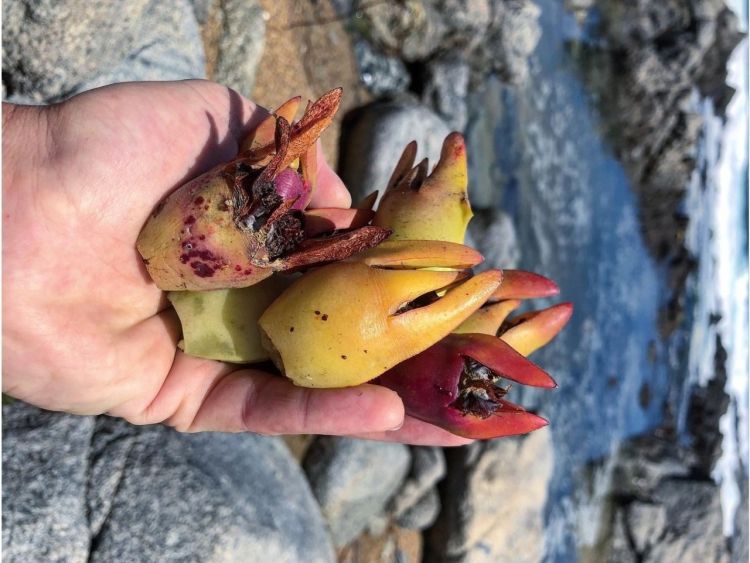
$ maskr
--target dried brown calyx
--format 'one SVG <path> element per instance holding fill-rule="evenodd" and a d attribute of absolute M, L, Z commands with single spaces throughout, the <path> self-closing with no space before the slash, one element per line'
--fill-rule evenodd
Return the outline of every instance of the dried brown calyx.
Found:
<path fill-rule="evenodd" d="M 483 419 L 489 417 L 502 407 L 501 399 L 508 393 L 510 386 L 502 387 L 503 378 L 486 366 L 471 358 L 466 357 L 464 363 L 464 367 L 458 384 L 458 396 L 451 405 L 465 415 L 473 415 Z"/>

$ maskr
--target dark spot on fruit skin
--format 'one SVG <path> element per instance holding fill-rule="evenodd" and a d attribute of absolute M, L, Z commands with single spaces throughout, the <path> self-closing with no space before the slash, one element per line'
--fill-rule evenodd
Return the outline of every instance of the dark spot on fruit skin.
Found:
<path fill-rule="evenodd" d="M 294 332 L 295 328 L 294 327 L 290 327 L 289 331 L 292 332 Z"/>
<path fill-rule="evenodd" d="M 194 271 L 197 276 L 202 277 L 212 277 L 216 271 L 211 267 L 203 262 L 195 261 L 190 264 Z"/>
<path fill-rule="evenodd" d="M 322 320 L 325 321 L 329 320 L 328 319 L 328 315 L 327 314 L 323 314 L 322 316 Z"/>
<path fill-rule="evenodd" d="M 315 313 L 315 315 L 320 315 L 320 311 L 317 310 L 313 313 Z"/>
<path fill-rule="evenodd" d="M 197 238 L 202 241 L 205 240 L 206 236 L 205 238 L 205 235 L 201 235 Z"/>
<path fill-rule="evenodd" d="M 194 216 L 191 215 L 187 217 L 184 222 L 185 225 L 189 225 L 195 223 L 196 220 Z"/>
<path fill-rule="evenodd" d="M 239 271 L 238 272 L 242 270 L 242 267 L 239 265 L 235 265 L 235 271 Z"/>
<path fill-rule="evenodd" d="M 198 196 L 194 201 L 195 205 L 199 205 L 203 204 L 205 200 L 204 199 L 202 196 Z"/>
<path fill-rule="evenodd" d="M 242 273 L 245 275 L 250 275 L 252 273 L 252 269 L 248 268 Z"/>
<path fill-rule="evenodd" d="M 341 355 L 341 358 L 345 360 L 347 359 L 347 356 L 345 355 Z"/>

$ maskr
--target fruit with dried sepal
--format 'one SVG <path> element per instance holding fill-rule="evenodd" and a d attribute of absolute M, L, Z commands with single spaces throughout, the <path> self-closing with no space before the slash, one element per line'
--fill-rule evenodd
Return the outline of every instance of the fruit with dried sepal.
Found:
<path fill-rule="evenodd" d="M 467 226 L 472 214 L 467 194 L 468 182 L 466 148 L 463 137 L 458 133 L 451 133 L 444 140 L 439 161 L 432 172 L 428 174 L 429 163 L 426 158 L 414 166 L 417 150 L 416 142 L 411 142 L 405 149 L 388 183 L 372 224 L 393 230 L 392 240 L 440 240 L 463 244 Z"/>
<path fill-rule="evenodd" d="M 304 210 L 314 192 L 316 167 L 315 144 L 320 134 L 330 123 L 339 105 L 341 90 L 337 89 L 330 92 L 308 107 L 301 119 L 291 126 L 283 115 L 274 116 L 274 138 L 269 140 L 267 132 L 255 135 L 248 143 L 248 148 L 229 163 L 221 165 L 178 188 L 159 204 L 139 235 L 137 247 L 151 277 L 159 288 L 165 290 L 198 290 L 246 287 L 267 278 L 275 271 L 290 271 L 316 264 L 339 260 L 377 244 L 388 236 L 387 229 L 374 226 L 365 226 L 341 233 L 311 237 L 306 234 Z"/>

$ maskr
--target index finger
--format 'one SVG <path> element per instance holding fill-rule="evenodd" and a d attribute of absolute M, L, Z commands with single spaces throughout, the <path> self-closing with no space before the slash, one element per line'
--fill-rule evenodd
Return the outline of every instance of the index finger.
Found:
<path fill-rule="evenodd" d="M 334 171 L 328 163 L 324 155 L 320 141 L 317 141 L 317 179 L 318 183 L 317 188 L 311 200 L 310 207 L 315 208 L 332 207 L 345 208 L 349 208 L 352 202 L 351 195 L 341 179 Z"/>

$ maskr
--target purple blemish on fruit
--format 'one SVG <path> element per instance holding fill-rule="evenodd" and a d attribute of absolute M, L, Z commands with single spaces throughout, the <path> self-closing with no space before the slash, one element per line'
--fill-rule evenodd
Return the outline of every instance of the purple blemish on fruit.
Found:
<path fill-rule="evenodd" d="M 202 250 L 194 249 L 192 244 L 183 244 L 184 249 L 188 252 L 183 253 L 180 257 L 180 261 L 184 264 L 190 260 L 194 258 L 199 258 L 206 261 L 217 261 L 218 257 L 213 254 L 210 250 Z"/>
<path fill-rule="evenodd" d="M 185 225 L 189 225 L 195 223 L 196 220 L 194 216 L 191 215 L 187 217 L 184 222 Z"/>
<path fill-rule="evenodd" d="M 245 275 L 250 275 L 252 273 L 252 269 L 248 268 L 242 273 Z"/>
<path fill-rule="evenodd" d="M 239 265 L 235 265 L 235 266 L 234 270 L 238 272 L 242 270 L 242 267 Z"/>
<path fill-rule="evenodd" d="M 199 238 L 199 240 L 205 240 L 206 236 L 205 238 L 205 235 L 201 235 L 197 238 Z"/>
<path fill-rule="evenodd" d="M 195 205 L 199 205 L 203 204 L 205 200 L 204 199 L 202 196 L 198 196 L 194 201 Z"/>
<path fill-rule="evenodd" d="M 197 276 L 202 277 L 210 277 L 214 275 L 215 271 L 212 267 L 203 262 L 195 261 L 190 264 L 194 271 Z"/>

